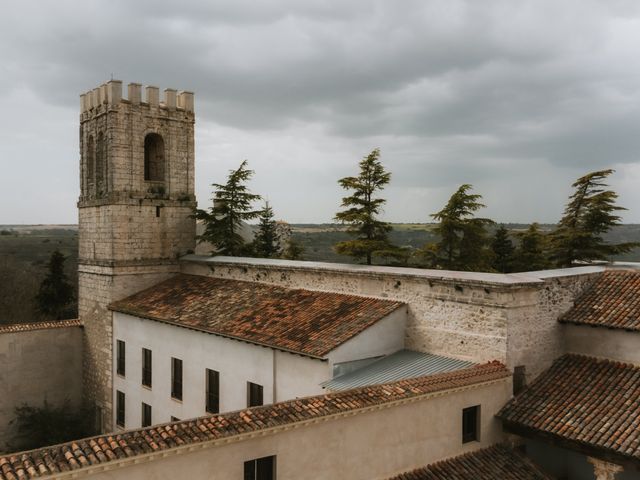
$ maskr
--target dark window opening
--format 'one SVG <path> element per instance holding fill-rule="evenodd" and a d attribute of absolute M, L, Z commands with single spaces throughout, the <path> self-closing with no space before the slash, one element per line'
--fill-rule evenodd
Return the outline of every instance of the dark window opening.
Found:
<path fill-rule="evenodd" d="M 142 403 L 142 420 L 141 424 L 142 428 L 151 426 L 152 422 L 152 407 L 146 403 Z"/>
<path fill-rule="evenodd" d="M 121 427 L 125 428 L 125 395 L 122 391 L 117 391 L 116 400 L 116 424 Z"/>
<path fill-rule="evenodd" d="M 513 394 L 516 395 L 524 389 L 526 385 L 526 373 L 525 366 L 517 366 L 514 368 L 513 379 Z"/>
<path fill-rule="evenodd" d="M 125 342 L 121 340 L 117 340 L 117 375 L 125 376 L 126 367 L 125 366 Z"/>
<path fill-rule="evenodd" d="M 206 368 L 206 411 L 209 413 L 219 413 L 219 372 L 212 370 Z"/>
<path fill-rule="evenodd" d="M 276 480 L 276 456 L 270 456 L 244 462 L 244 480 Z"/>
<path fill-rule="evenodd" d="M 164 153 L 164 141 L 160 135 L 153 133 L 145 136 L 144 147 L 144 177 L 145 181 L 164 181 L 165 158 Z"/>
<path fill-rule="evenodd" d="M 91 187 L 94 183 L 95 165 L 95 152 L 94 141 L 93 136 L 89 136 L 87 141 L 86 158 L 86 171 L 87 187 Z"/>
<path fill-rule="evenodd" d="M 149 387 L 153 386 L 152 385 L 152 351 L 143 347 L 142 352 L 142 385 Z"/>
<path fill-rule="evenodd" d="M 462 439 L 463 443 L 466 443 L 479 440 L 478 430 L 479 432 L 480 406 L 474 406 L 463 409 L 462 416 Z"/>
<path fill-rule="evenodd" d="M 247 382 L 247 403 L 248 407 L 259 406 L 263 405 L 263 388 L 261 385 L 250 382 Z"/>
<path fill-rule="evenodd" d="M 161 208 L 160 206 L 156 206 L 156 217 L 160 217 L 160 210 L 161 212 L 160 208 Z"/>
<path fill-rule="evenodd" d="M 101 131 L 97 136 L 96 150 L 96 154 L 95 158 L 96 162 L 95 167 L 95 181 L 97 189 L 97 194 L 105 191 L 104 184 L 106 165 L 106 148 L 104 135 Z"/>
<path fill-rule="evenodd" d="M 183 390 L 183 369 L 182 360 L 175 358 L 171 358 L 171 395 L 173 399 L 182 400 Z"/>
<path fill-rule="evenodd" d="M 171 416 L 171 422 L 176 422 L 181 420 L 177 417 Z"/>

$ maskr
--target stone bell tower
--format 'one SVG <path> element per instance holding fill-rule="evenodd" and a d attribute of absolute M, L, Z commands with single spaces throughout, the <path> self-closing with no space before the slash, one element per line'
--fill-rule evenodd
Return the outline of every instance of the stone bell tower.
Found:
<path fill-rule="evenodd" d="M 178 257 L 195 250 L 195 220 L 190 217 L 195 206 L 194 181 L 194 93 L 166 89 L 161 102 L 158 87 L 146 86 L 143 99 L 141 84 L 128 84 L 128 99 L 122 97 L 122 82 L 113 80 L 80 96 L 80 175 L 81 191 L 79 201 L 79 317 L 84 323 L 84 389 L 86 402 L 95 408 L 97 427 L 102 430 L 112 423 L 112 314 L 106 307 L 112 302 L 161 281 L 179 271 Z"/>

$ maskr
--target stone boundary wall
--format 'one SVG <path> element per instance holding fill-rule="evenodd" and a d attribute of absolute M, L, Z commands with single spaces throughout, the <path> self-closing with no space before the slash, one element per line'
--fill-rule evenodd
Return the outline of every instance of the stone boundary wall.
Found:
<path fill-rule="evenodd" d="M 42 406 L 45 400 L 51 405 L 60 405 L 67 399 L 73 405 L 80 406 L 82 399 L 82 359 L 83 353 L 82 328 L 77 321 L 68 321 L 66 326 L 53 326 L 49 328 L 32 328 L 24 330 L 9 331 L 6 325 L 0 333 L 0 414 L 0 452 L 7 452 L 7 442 L 11 442 L 15 427 L 9 423 L 15 418 L 15 408 L 26 403 L 31 406 Z"/>
<path fill-rule="evenodd" d="M 561 330 L 557 322 L 558 316 L 572 306 L 575 299 L 603 271 L 604 267 L 587 267 L 516 274 L 500 274 L 469 272 L 460 272 L 293 261 L 187 255 L 182 258 L 181 271 L 185 273 L 260 282 L 295 288 L 330 291 L 398 300 L 408 304 L 408 316 L 405 346 L 410 349 L 453 357 L 480 363 L 497 359 L 512 369 L 516 366 L 525 365 L 528 379 L 536 376 L 564 352 Z"/>

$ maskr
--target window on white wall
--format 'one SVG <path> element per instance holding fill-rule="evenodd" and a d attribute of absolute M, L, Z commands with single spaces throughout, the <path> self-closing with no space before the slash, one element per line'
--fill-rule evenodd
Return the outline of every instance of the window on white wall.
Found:
<path fill-rule="evenodd" d="M 251 382 L 247 382 L 247 407 L 259 406 L 263 405 L 263 386 Z"/>
<path fill-rule="evenodd" d="M 206 369 L 206 411 L 209 413 L 219 413 L 220 398 L 219 385 L 219 372 L 214 370 Z"/>
<path fill-rule="evenodd" d="M 152 385 L 152 351 L 143 347 L 142 352 L 142 385 L 149 387 L 153 386 Z"/>
<path fill-rule="evenodd" d="M 183 396 L 183 369 L 182 360 L 175 358 L 171 358 L 171 395 L 173 399 L 182 400 Z"/>
<path fill-rule="evenodd" d="M 121 427 L 125 428 L 125 394 L 120 391 L 116 391 L 116 424 Z"/>
<path fill-rule="evenodd" d="M 146 403 L 142 403 L 142 420 L 141 425 L 143 428 L 146 427 L 151 426 L 152 422 L 152 407 Z"/>
<path fill-rule="evenodd" d="M 125 345 L 125 342 L 121 340 L 117 340 L 117 374 L 125 377 L 126 371 Z"/>

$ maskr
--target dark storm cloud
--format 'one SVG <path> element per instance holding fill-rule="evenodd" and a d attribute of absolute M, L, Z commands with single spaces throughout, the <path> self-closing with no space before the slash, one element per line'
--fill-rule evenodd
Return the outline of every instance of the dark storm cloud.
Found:
<path fill-rule="evenodd" d="M 209 185 L 242 158 L 249 157 L 256 171 L 256 188 L 269 195 L 281 216 L 298 221 L 329 220 L 335 211 L 338 194 L 334 179 L 351 172 L 357 160 L 377 145 L 382 148 L 384 160 L 395 174 L 387 211 L 392 220 L 424 220 L 426 210 L 435 211 L 458 184 L 468 181 L 494 202 L 488 213 L 503 219 L 552 221 L 559 215 L 571 180 L 591 168 L 626 165 L 625 175 L 640 175 L 638 164 L 640 112 L 640 13 L 635 2 L 615 1 L 402 1 L 354 1 L 344 2 L 279 0 L 214 2 L 104 1 L 74 1 L 40 2 L 23 0 L 5 4 L 0 23 L 0 99 L 6 112 L 0 123 L 0 161 L 14 178 L 0 177 L 0 186 L 10 193 L 24 179 L 39 193 L 55 181 L 59 201 L 42 210 L 33 193 L 15 216 L 3 207 L 0 217 L 38 221 L 61 217 L 73 222 L 73 204 L 66 205 L 77 193 L 75 126 L 79 93 L 102 83 L 110 77 L 196 91 L 198 115 L 198 193 L 203 203 Z M 626 202 L 639 203 L 640 197 L 626 182 L 621 193 Z M 541 201 L 532 201 L 540 190 L 529 179 L 550 179 Z M 506 195 L 520 195 L 536 207 L 524 208 L 519 200 L 504 201 Z M 34 179 L 22 165 L 38 166 L 45 175 Z M 283 167 L 295 173 L 299 183 L 294 192 Z M 630 219 L 640 220 L 640 212 L 631 212 Z M 17 155 L 22 160 L 5 167 Z"/>

